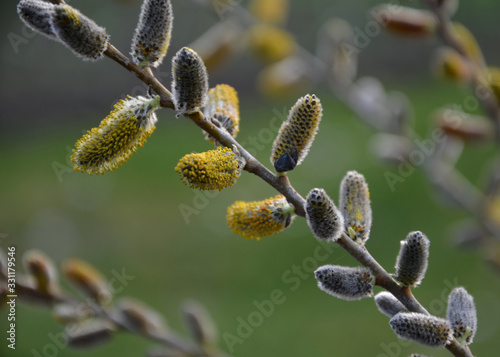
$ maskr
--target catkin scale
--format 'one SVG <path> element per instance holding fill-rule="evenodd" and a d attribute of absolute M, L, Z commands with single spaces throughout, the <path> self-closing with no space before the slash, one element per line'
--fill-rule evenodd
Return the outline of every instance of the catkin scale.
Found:
<path fill-rule="evenodd" d="M 18 3 L 17 9 L 18 15 L 23 22 L 31 29 L 40 33 L 53 40 L 57 40 L 57 37 L 52 28 L 51 19 L 51 14 L 54 8 L 53 4 L 44 1 L 36 0 L 23 0 Z"/>
<path fill-rule="evenodd" d="M 422 232 L 416 231 L 414 232 L 410 232 L 405 240 L 401 242 L 401 246 L 396 263 L 396 273 L 395 278 L 405 286 L 415 286 L 419 285 L 425 275 L 427 269 L 429 256 L 429 251 L 430 241 Z"/>
<path fill-rule="evenodd" d="M 145 0 L 142 6 L 138 24 L 132 40 L 131 51 L 132 60 L 137 64 L 141 66 L 147 66 L 158 67 L 162 62 L 167 52 L 170 43 L 173 21 L 173 14 L 171 0 Z"/>
<path fill-rule="evenodd" d="M 372 296 L 373 292 L 373 288 L 375 281 L 375 277 L 367 267 L 348 267 L 332 265 L 326 265 L 318 268 L 314 273 L 320 289 L 331 295 L 344 300 L 358 300 L 367 297 Z"/>
<path fill-rule="evenodd" d="M 447 318 L 451 325 L 455 337 L 460 343 L 468 345 L 472 343 L 477 329 L 477 320 L 476 309 L 473 298 L 462 286 L 457 288 L 453 289 L 448 298 Z"/>
<path fill-rule="evenodd" d="M 208 75 L 202 59 L 196 52 L 189 48 L 185 47 L 176 53 L 172 60 L 172 90 L 173 100 L 177 116 L 185 114 L 191 114 L 205 106 L 208 98 Z"/>
<path fill-rule="evenodd" d="M 449 322 L 447 320 L 433 316 L 424 314 L 410 312 L 412 313 L 398 313 L 389 322 L 391 327 L 398 337 L 405 340 L 408 340 L 432 347 L 443 347 L 452 339 L 452 333 Z"/>
<path fill-rule="evenodd" d="M 332 200 L 323 189 L 319 189 L 315 188 L 310 191 L 306 199 L 306 216 L 307 222 L 312 232 L 317 239 L 335 242 L 340 236 L 342 232 L 344 224 L 343 218 Z"/>
<path fill-rule="evenodd" d="M 76 55 L 84 60 L 96 60 L 103 57 L 104 52 L 107 49 L 109 37 L 104 28 L 98 26 L 95 22 L 79 12 L 79 11 L 68 5 L 65 4 L 55 5 L 51 17 L 52 29 L 62 43 L 70 49 Z"/>
<path fill-rule="evenodd" d="M 372 221 L 372 212 L 370 202 L 369 191 L 368 186 L 363 175 L 355 171 L 349 171 L 343 179 L 340 186 L 339 204 L 339 208 L 344 218 L 344 223 L 346 231 L 352 239 L 359 243 L 365 243 L 369 237 Z"/>
<path fill-rule="evenodd" d="M 262 201 L 247 202 L 241 201 L 237 201 L 227 208 L 227 222 L 231 230 L 235 233 L 240 235 L 246 239 L 255 239 L 260 240 L 260 238 L 278 233 L 289 226 L 293 219 L 293 207 L 289 205 L 286 199 L 283 195 L 278 195 Z"/>
<path fill-rule="evenodd" d="M 290 111 L 287 120 L 283 123 L 273 144 L 272 153 L 270 160 L 277 172 L 284 172 L 292 170 L 304 160 L 311 146 L 317 131 L 322 115 L 322 107 L 319 99 L 314 95 L 308 94 L 297 101 Z"/>

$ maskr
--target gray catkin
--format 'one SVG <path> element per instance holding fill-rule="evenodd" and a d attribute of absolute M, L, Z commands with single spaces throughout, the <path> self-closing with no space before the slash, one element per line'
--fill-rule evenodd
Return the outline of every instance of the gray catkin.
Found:
<path fill-rule="evenodd" d="M 458 287 L 451 291 L 448 300 L 447 317 L 450 322 L 455 337 L 460 341 L 468 345 L 472 343 L 477 329 L 477 318 L 476 309 L 473 297 L 462 287 Z"/>
<path fill-rule="evenodd" d="M 171 0 L 145 0 L 142 6 L 138 24 L 135 31 L 132 41 L 131 50 L 130 54 L 134 63 L 144 66 L 149 65 L 153 67 L 159 66 L 162 62 L 167 52 L 170 43 L 173 21 L 173 14 Z"/>
<path fill-rule="evenodd" d="M 192 49 L 185 47 L 176 53 L 172 60 L 172 91 L 175 108 L 177 115 L 188 114 L 194 113 L 206 104 L 208 96 L 208 75 L 203 61 L 199 55 Z"/>
<path fill-rule="evenodd" d="M 54 10 L 51 16 L 52 27 L 59 40 L 66 46 L 76 55 L 84 60 L 96 60 L 102 57 L 108 45 L 109 36 L 107 34 L 105 29 L 99 26 L 92 20 L 82 14 L 77 10 L 70 6 L 65 4 L 61 4 L 54 7 Z"/>
<path fill-rule="evenodd" d="M 452 333 L 450 324 L 447 320 L 433 316 L 424 314 L 410 312 L 412 313 L 398 313 L 389 322 L 391 327 L 399 338 L 416 342 L 431 347 L 444 347 L 452 337 Z"/>
<path fill-rule="evenodd" d="M 387 292 L 381 292 L 376 295 L 374 299 L 377 307 L 381 313 L 386 315 L 391 318 L 400 312 L 407 311 L 405 306 L 395 297 L 391 293 Z"/>
<path fill-rule="evenodd" d="M 54 8 L 54 5 L 45 1 L 37 0 L 23 0 L 18 3 L 17 9 L 18 15 L 23 22 L 31 29 L 40 33 L 53 40 L 58 40 L 57 37 L 52 28 L 51 19 L 51 14 Z"/>
<path fill-rule="evenodd" d="M 426 236 L 420 231 L 413 232 L 410 232 L 405 240 L 401 242 L 401 246 L 396 263 L 396 273 L 395 278 L 405 286 L 416 286 L 420 284 L 425 275 L 427 269 L 429 256 L 429 250 L 430 242 Z"/>
<path fill-rule="evenodd" d="M 314 236 L 318 239 L 334 242 L 341 236 L 343 230 L 344 222 L 343 218 L 332 200 L 323 189 L 314 188 L 310 191 L 306 199 L 306 216 L 307 222 Z"/>
<path fill-rule="evenodd" d="M 330 265 L 326 265 L 318 268 L 315 272 L 315 276 L 318 282 L 318 287 L 327 293 L 344 300 L 358 300 L 367 297 L 372 296 L 375 278 L 369 269 L 364 267 L 349 267 Z"/>

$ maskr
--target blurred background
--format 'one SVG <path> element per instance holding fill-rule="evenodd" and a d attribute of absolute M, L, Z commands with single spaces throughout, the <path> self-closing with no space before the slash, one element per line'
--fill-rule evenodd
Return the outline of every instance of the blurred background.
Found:
<path fill-rule="evenodd" d="M 116 297 L 135 296 L 163 313 L 173 330 L 183 330 L 179 311 L 184 300 L 191 297 L 205 305 L 217 323 L 220 335 L 241 337 L 237 344 L 229 344 L 221 337 L 219 347 L 233 356 L 407 356 L 413 352 L 446 357 L 449 353 L 399 341 L 390 329 L 387 317 L 379 313 L 370 298 L 355 302 L 340 301 L 318 290 L 312 271 L 322 264 L 356 265 L 355 261 L 338 247 L 326 248 L 313 238 L 304 219 L 298 219 L 281 234 L 249 242 L 231 232 L 225 221 L 226 208 L 236 200 L 262 200 L 277 193 L 255 176 L 244 173 L 235 186 L 216 193 L 194 191 L 183 184 L 173 169 L 184 154 L 212 149 L 196 126 L 168 110 L 159 111 L 157 129 L 145 145 L 119 170 L 98 177 L 74 172 L 69 159 L 73 145 L 85 131 L 98 125 L 121 97 L 145 93 L 145 88 L 137 79 L 107 58 L 96 63 L 82 62 L 66 48 L 26 29 L 16 15 L 14 1 L 0 3 L 1 30 L 0 83 L 1 112 L 0 129 L 0 218 L 1 248 L 16 245 L 19 259 L 27 249 L 39 249 L 54 259 L 58 265 L 71 256 L 81 258 L 98 268 L 109 279 L 122 270 L 132 277 Z M 447 296 L 454 286 L 464 286 L 477 302 L 479 327 L 472 349 L 475 355 L 496 356 L 500 348 L 500 275 L 484 258 L 482 250 L 458 248 L 452 233 L 455 224 L 469 217 L 462 209 L 441 203 L 419 167 L 391 190 L 386 173 L 398 174 L 397 167 L 386 165 L 375 157 L 370 143 L 375 133 L 332 94 L 325 82 L 309 83 L 297 93 L 273 95 L 264 92 L 258 79 L 265 63 L 244 47 L 244 35 L 240 47 L 209 70 L 211 87 L 222 82 L 232 86 L 239 92 L 241 119 L 238 140 L 268 167 L 276 120 L 282 120 L 297 98 L 312 90 L 322 100 L 324 117 L 308 158 L 289 175 L 292 184 L 304 197 L 312 187 L 323 187 L 337 202 L 339 183 L 348 170 L 363 172 L 370 186 L 374 221 L 367 249 L 389 272 L 393 269 L 400 242 L 412 230 L 422 230 L 432 242 L 427 278 L 414 294 L 431 313 L 445 317 Z M 432 113 L 441 106 L 463 103 L 469 92 L 467 88 L 435 77 L 429 63 L 441 39 L 404 39 L 380 31 L 359 54 L 358 76 L 376 76 L 388 90 L 405 92 L 411 102 L 415 131 L 423 138 L 433 129 Z M 17 313 L 17 348 L 13 354 L 2 337 L 0 355 L 41 356 L 141 356 L 154 344 L 137 337 L 119 333 L 109 344 L 90 350 L 61 349 L 51 353 L 46 347 L 63 327 L 54 322 L 48 309 L 19 303 Z M 291 0 L 286 20 L 282 25 L 303 49 L 315 53 L 318 30 L 332 17 L 341 17 L 362 31 L 370 19 L 367 12 L 380 1 L 333 2 L 324 0 Z M 170 59 L 177 50 L 192 43 L 212 27 L 230 20 L 238 7 L 247 8 L 249 1 L 215 2 L 211 6 L 198 1 L 172 0 L 175 18 L 172 42 L 166 59 L 156 74 L 168 88 L 170 84 Z M 73 1 L 69 3 L 106 28 L 114 45 L 126 54 L 138 17 L 141 1 Z M 489 65 L 500 65 L 498 18 L 500 2 L 492 0 L 462 1 L 454 18 L 467 26 L 477 38 Z M 456 167 L 473 183 L 484 187 L 487 166 L 495 157 L 497 149 L 493 143 L 468 146 Z M 283 292 L 284 301 L 244 338 L 238 335 L 239 325 L 257 310 L 255 303 L 268 300 L 275 289 Z M 5 309 L 0 311 L 0 326 L 8 326 Z"/>

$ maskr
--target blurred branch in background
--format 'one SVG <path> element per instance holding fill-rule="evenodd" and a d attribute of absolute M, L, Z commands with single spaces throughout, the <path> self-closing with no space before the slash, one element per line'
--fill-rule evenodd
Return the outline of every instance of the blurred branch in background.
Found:
<path fill-rule="evenodd" d="M 458 246 L 475 247 L 481 250 L 485 259 L 500 270 L 500 191 L 499 184 L 500 156 L 490 168 L 488 162 L 483 166 L 490 172 L 485 183 L 477 184 L 462 174 L 456 166 L 468 145 L 484 145 L 500 141 L 500 114 L 498 102 L 500 95 L 500 68 L 488 67 L 477 42 L 466 26 L 451 20 L 458 7 L 458 0 L 424 0 L 430 10 L 409 8 L 398 4 L 381 4 L 370 10 L 370 24 L 376 35 L 383 28 L 392 33 L 411 39 L 440 36 L 445 44 L 436 50 L 434 65 L 437 76 L 469 87 L 471 94 L 460 104 L 436 109 L 435 126 L 429 129 L 429 137 L 422 138 L 413 129 L 411 105 L 406 95 L 400 92 L 387 92 L 379 80 L 373 77 L 357 77 L 357 57 L 371 40 L 368 35 L 357 36 L 349 23 L 341 18 L 332 18 L 325 23 L 317 34 L 316 53 L 311 53 L 300 45 L 285 27 L 289 6 L 286 0 L 272 1 L 252 0 L 246 9 L 237 1 L 209 0 L 196 0 L 209 10 L 215 11 L 221 20 L 190 45 L 203 58 L 209 69 L 216 69 L 237 53 L 251 53 L 264 65 L 257 79 L 257 85 L 262 94 L 271 97 L 288 97 L 326 82 L 337 98 L 351 109 L 361 120 L 376 131 L 371 144 L 375 155 L 398 168 L 398 174 L 386 171 L 386 180 L 392 192 L 417 168 L 421 168 L 430 183 L 435 189 L 437 198 L 461 208 L 471 216 L 469 220 L 458 223 L 452 237 Z M 479 106 L 483 108 L 484 115 L 473 115 Z"/>

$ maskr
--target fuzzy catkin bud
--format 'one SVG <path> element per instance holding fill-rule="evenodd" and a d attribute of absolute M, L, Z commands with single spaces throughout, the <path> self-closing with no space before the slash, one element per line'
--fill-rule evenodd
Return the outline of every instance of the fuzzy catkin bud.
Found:
<path fill-rule="evenodd" d="M 132 41 L 131 50 L 131 54 L 133 62 L 141 66 L 147 66 L 158 67 L 162 62 L 167 52 L 170 43 L 173 21 L 173 12 L 170 0 L 144 0 L 142 6 L 138 24 L 135 31 Z"/>
<path fill-rule="evenodd" d="M 58 295 L 60 291 L 57 271 L 52 261 L 46 255 L 39 251 L 34 250 L 30 250 L 23 255 L 23 262 L 27 273 L 34 278 L 37 291 L 45 295 L 54 296 Z"/>
<path fill-rule="evenodd" d="M 186 327 L 186 329 L 200 346 L 209 347 L 215 344 L 217 337 L 217 329 L 215 323 L 206 309 L 201 305 L 194 301 L 190 300 L 183 304 L 182 309 L 182 313 Z"/>
<path fill-rule="evenodd" d="M 40 33 L 53 40 L 58 40 L 57 37 L 52 28 L 51 19 L 51 14 L 54 8 L 54 5 L 45 1 L 37 0 L 23 0 L 18 3 L 17 9 L 18 15 L 23 22 L 31 29 Z"/>
<path fill-rule="evenodd" d="M 185 184 L 193 188 L 204 190 L 219 190 L 232 186 L 236 181 L 240 175 L 241 171 L 244 166 L 244 160 L 238 156 L 230 149 L 226 147 L 219 147 L 216 149 L 201 153 L 195 153 L 186 155 L 180 159 L 175 169 Z"/>
<path fill-rule="evenodd" d="M 289 205 L 286 199 L 283 195 L 278 195 L 262 201 L 247 202 L 239 201 L 228 207 L 227 212 L 227 222 L 231 230 L 235 233 L 240 235 L 246 239 L 255 239 L 260 240 L 260 238 L 278 233 L 290 225 L 293 217 L 293 207 Z"/>
<path fill-rule="evenodd" d="M 406 307 L 396 298 L 391 293 L 387 292 L 381 292 L 376 295 L 374 299 L 378 309 L 382 313 L 386 315 L 391 318 L 400 312 L 407 311 Z"/>
<path fill-rule="evenodd" d="M 317 239 L 333 242 L 339 238 L 343 231 L 344 221 L 342 216 L 335 205 L 333 201 L 326 193 L 323 189 L 314 188 L 310 191 L 306 199 L 306 216 L 307 222 L 312 232 Z"/>
<path fill-rule="evenodd" d="M 214 122 L 221 128 L 225 129 L 234 139 L 239 131 L 239 123 L 240 119 L 238 95 L 234 88 L 226 84 L 220 84 L 215 87 L 210 89 L 208 92 L 208 99 L 203 112 L 205 117 L 212 120 Z M 212 136 L 205 132 L 203 132 L 206 139 L 210 142 L 216 145 L 221 145 Z"/>
<path fill-rule="evenodd" d="M 143 303 L 134 299 L 124 298 L 119 301 L 117 305 L 117 312 L 119 313 L 119 317 L 125 321 L 128 326 L 139 333 L 152 334 L 156 334 L 166 330 L 166 326 L 162 316 L 159 313 Z"/>
<path fill-rule="evenodd" d="M 124 164 L 136 150 L 143 145 L 155 129 L 156 117 L 154 111 L 160 107 L 160 97 L 132 97 L 128 96 L 126 100 L 121 100 L 114 106 L 114 110 L 100 123 L 99 127 L 94 128 L 77 141 L 71 160 L 74 164 L 74 170 L 82 172 L 104 174 L 106 170 L 111 172 Z"/>
<path fill-rule="evenodd" d="M 405 286 L 416 286 L 420 284 L 425 275 L 427 269 L 429 256 L 429 250 L 430 242 L 426 236 L 420 231 L 416 231 L 408 233 L 406 240 L 401 241 L 401 246 L 396 263 L 396 273 L 395 278 Z"/>
<path fill-rule="evenodd" d="M 254 16 L 258 20 L 263 23 L 276 24 L 280 25 L 284 24 L 288 14 L 289 8 L 289 0 L 253 0 L 249 5 L 249 10 Z"/>
<path fill-rule="evenodd" d="M 367 297 L 372 296 L 373 292 L 373 287 L 375 283 L 375 277 L 368 268 L 362 267 L 348 267 L 332 265 L 326 265 L 319 268 L 315 271 L 315 275 L 319 288 L 329 294 L 344 300 L 358 300 Z"/>
<path fill-rule="evenodd" d="M 289 57 L 295 53 L 297 45 L 293 36 L 291 33 L 279 27 L 267 24 L 260 23 L 253 26 L 247 32 L 249 46 L 255 56 L 264 62 L 269 63 L 277 62 Z"/>
<path fill-rule="evenodd" d="M 110 286 L 102 274 L 89 264 L 79 259 L 70 259 L 63 264 L 62 271 L 65 277 L 72 283 L 86 294 L 92 298 L 98 303 L 103 305 L 109 303 L 112 297 L 112 291 Z"/>
<path fill-rule="evenodd" d="M 345 226 L 345 230 L 353 240 L 359 243 L 365 243 L 369 237 L 372 221 L 372 212 L 370 202 L 369 191 L 368 186 L 363 175 L 355 171 L 349 171 L 343 179 L 340 186 L 339 208 L 344 218 Z"/>
<path fill-rule="evenodd" d="M 191 114 L 205 106 L 208 98 L 208 75 L 202 59 L 195 51 L 187 47 L 184 47 L 176 53 L 172 60 L 172 88 L 173 100 L 177 116 L 185 114 Z"/>
<path fill-rule="evenodd" d="M 100 345 L 109 341 L 113 337 L 114 327 L 109 322 L 93 318 L 89 321 L 83 322 L 77 325 L 73 325 L 72 328 L 67 330 L 67 340 L 68 346 L 75 348 L 86 348 Z"/>
<path fill-rule="evenodd" d="M 290 111 L 287 120 L 283 123 L 273 144 L 271 162 L 274 166 L 277 172 L 284 172 L 292 170 L 304 160 L 312 144 L 322 117 L 322 106 L 319 99 L 314 95 L 308 94 L 297 101 Z"/>
<path fill-rule="evenodd" d="M 447 317 L 452 327 L 455 338 L 462 344 L 468 345 L 472 343 L 475 334 L 477 330 L 477 320 L 476 309 L 473 298 L 462 286 L 457 288 L 453 289 L 448 298 Z"/>
<path fill-rule="evenodd" d="M 109 37 L 104 28 L 98 26 L 95 22 L 79 12 L 79 11 L 68 5 L 61 4 L 54 7 L 51 17 L 52 26 L 53 30 L 61 42 L 66 46 L 73 51 L 73 53 L 84 60 L 96 60 L 102 57 L 108 45 Z"/>
<path fill-rule="evenodd" d="M 468 81 L 471 75 L 471 70 L 468 63 L 466 61 L 460 54 L 453 49 L 444 47 L 438 50 L 434 56 L 433 65 L 435 71 L 437 75 L 446 79 L 459 82 L 464 82 Z"/>
<path fill-rule="evenodd" d="M 415 342 L 432 347 L 444 347 L 452 338 L 452 333 L 449 322 L 444 319 L 424 314 L 410 312 L 412 313 L 398 313 L 389 322 L 391 327 L 399 338 Z"/>
<path fill-rule="evenodd" d="M 452 22 L 452 34 L 456 41 L 461 45 L 467 56 L 471 60 L 475 63 L 480 65 L 484 65 L 485 61 L 482 53 L 481 48 L 474 36 L 467 27 L 462 24 L 457 22 Z"/>

